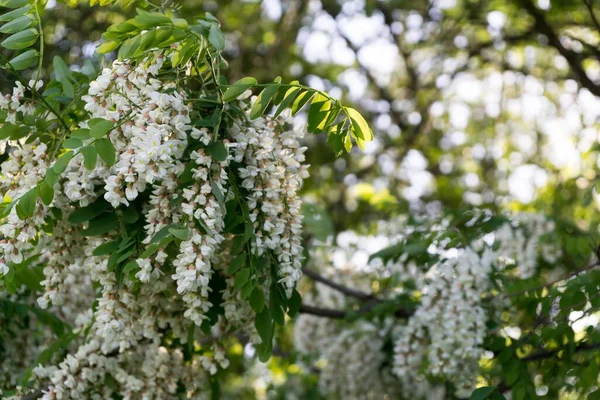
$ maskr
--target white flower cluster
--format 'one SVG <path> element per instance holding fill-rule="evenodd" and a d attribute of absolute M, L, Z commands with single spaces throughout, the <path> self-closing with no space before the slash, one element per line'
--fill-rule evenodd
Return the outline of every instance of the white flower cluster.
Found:
<path fill-rule="evenodd" d="M 87 102 L 85 108 L 93 118 L 86 125 L 91 125 L 94 118 L 101 118 L 116 123 L 116 128 L 111 130 L 109 137 L 116 151 L 116 164 L 105 172 L 99 169 L 93 171 L 94 175 L 102 177 L 105 191 L 104 197 L 114 208 L 122 204 L 127 205 L 146 189 L 146 186 L 160 180 L 178 166 L 176 160 L 180 159 L 187 144 L 187 130 L 191 129 L 189 110 L 181 91 L 175 90 L 173 83 L 163 81 L 155 78 L 163 64 L 164 56 L 160 55 L 141 63 L 135 68 L 125 62 L 114 61 L 112 68 L 105 68 L 97 79 L 90 83 L 89 94 L 81 98 Z M 87 201 L 88 192 L 77 180 L 71 178 L 65 192 L 72 201 Z"/>
<path fill-rule="evenodd" d="M 18 199 L 34 188 L 43 179 L 47 166 L 47 149 L 46 145 L 37 141 L 11 149 L 8 160 L 2 163 L 1 169 L 2 179 L 0 179 L 0 193 L 6 199 Z M 34 216 L 23 220 L 19 218 L 16 207 L 12 207 L 9 214 L 0 226 L 0 276 L 8 273 L 8 263 L 20 263 L 24 261 L 26 253 L 33 249 L 32 241 L 38 236 L 38 227 L 43 225 L 47 212 L 47 206 L 39 203 Z"/>
<path fill-rule="evenodd" d="M 224 227 L 223 205 L 218 202 L 216 191 L 223 197 L 226 192 L 225 186 L 227 182 L 226 162 L 221 163 L 213 162 L 212 158 L 201 149 L 192 153 L 191 157 L 196 166 L 192 170 L 195 183 L 190 187 L 184 189 L 183 195 L 182 212 L 188 219 L 188 227 L 191 233 L 190 238 L 181 242 L 180 252 L 172 264 L 177 268 L 173 278 L 177 283 L 177 290 L 187 305 L 187 309 L 184 315 L 198 325 L 202 323 L 206 313 L 212 304 L 208 300 L 210 279 L 213 273 L 212 260 L 224 238 L 221 234 Z M 207 232 L 202 232 L 197 228 L 194 221 L 199 221 Z"/>
<path fill-rule="evenodd" d="M 281 121 L 261 118 L 254 122 L 252 126 L 241 129 L 237 126 L 232 134 L 235 141 L 235 162 L 244 162 L 244 166 L 239 169 L 240 176 L 243 180 L 241 186 L 249 191 L 248 200 L 250 219 L 254 222 L 255 232 L 255 240 L 253 244 L 253 251 L 260 256 L 268 250 L 273 251 L 277 259 L 280 279 L 289 295 L 301 276 L 301 263 L 300 259 L 302 254 L 300 200 L 298 193 L 304 179 L 308 177 L 307 165 L 304 165 L 306 148 L 298 144 L 303 135 L 303 131 L 299 129 L 285 129 Z"/>
<path fill-rule="evenodd" d="M 554 221 L 546 219 L 543 215 L 530 213 L 520 213 L 513 216 L 510 224 L 504 224 L 494 233 L 495 241 L 499 243 L 499 247 L 497 251 L 498 257 L 501 265 L 512 265 L 517 264 L 518 270 L 522 279 L 531 278 L 536 272 L 540 254 L 547 263 L 555 263 L 561 256 L 560 248 L 551 240 L 551 236 L 555 229 Z M 544 239 L 550 237 L 550 241 Z"/>
<path fill-rule="evenodd" d="M 16 81 L 12 94 L 0 95 L 0 110 L 6 112 L 5 122 L 15 124 L 17 121 L 17 113 L 20 112 L 25 116 L 32 116 L 35 110 L 35 105 L 33 101 L 28 101 L 25 96 L 26 88 L 21 82 Z M 28 83 L 29 86 L 38 90 L 43 86 L 43 82 L 41 80 L 37 81 L 32 80 Z"/>
<path fill-rule="evenodd" d="M 339 334 L 341 327 L 326 318 L 315 316 L 308 314 L 301 314 L 294 323 L 294 345 L 299 352 L 309 355 L 321 354 L 328 348 L 333 337 Z M 347 302 L 345 298 L 340 292 L 336 291 L 325 285 L 317 283 L 314 288 L 314 292 L 308 292 L 303 295 L 303 302 L 307 304 L 318 304 L 319 306 L 334 309 L 343 309 L 347 306 Z"/>
<path fill-rule="evenodd" d="M 159 75 L 167 56 L 154 51 L 140 64 L 117 61 L 90 84 L 85 100 L 89 119 L 80 124 L 83 145 L 72 150 L 74 155 L 56 182 L 52 201 L 48 206 L 36 199 L 34 216 L 21 221 L 14 206 L 0 224 L 0 277 L 9 272 L 9 266 L 38 255 L 32 266 L 43 266 L 42 292 L 36 302 L 73 325 L 76 336 L 69 350 L 77 350 L 63 361 L 53 359 L 49 366 L 36 368 L 36 375 L 43 386 L 51 382 L 44 399 L 107 398 L 114 394 L 126 399 L 173 398 L 179 381 L 184 383 L 191 398 L 207 390 L 199 374 L 204 371 L 213 374 L 229 365 L 221 341 L 232 335 L 242 335 L 253 343 L 261 343 L 254 324 L 254 313 L 227 271 L 234 234 L 225 232 L 226 203 L 234 199 L 246 206 L 248 221 L 242 221 L 255 230 L 247 242 L 251 252 L 258 256 L 269 254 L 278 272 L 278 278 L 290 295 L 301 274 L 301 225 L 299 188 L 308 174 L 304 154 L 306 149 L 299 144 L 303 132 L 284 119 L 261 118 L 251 122 L 242 117 L 216 144 L 214 132 L 193 127 L 191 117 L 203 113 L 188 102 L 185 90 Z M 2 163 L 1 192 L 9 202 L 39 186 L 60 151 L 36 140 L 10 149 L 8 160 Z M 97 215 L 81 223 L 70 222 L 77 211 L 108 202 L 100 216 L 117 215 L 116 227 L 104 233 L 88 233 Z M 225 314 L 219 315 L 208 342 L 200 326 L 207 320 L 216 277 L 226 284 L 219 289 Z M 116 153 L 113 166 L 100 155 L 90 170 L 82 148 L 97 148 L 98 141 L 108 141 Z M 13 95 L 0 100 L 0 111 L 31 113 L 30 106 L 24 104 L 24 89 L 19 86 Z M 203 347 L 203 354 L 193 354 L 184 361 L 180 350 L 168 348 L 170 341 L 185 345 L 190 339 Z M 86 137 L 86 130 L 108 122 L 112 125 L 104 137 Z M 210 150 L 214 144 L 225 146 L 227 157 L 216 157 Z M 95 254 L 99 246 L 114 246 L 108 254 Z M 261 277 L 267 295 L 271 277 Z M 113 387 L 104 386 L 105 378 L 114 383 Z M 193 337 L 189 336 L 191 324 L 196 326 Z M 125 216 L 133 216 L 135 222 L 127 222 Z M 167 243 L 155 238 L 169 236 Z"/>
<path fill-rule="evenodd" d="M 187 382 L 190 396 L 204 383 L 198 364 L 184 368 L 182 351 L 172 350 L 153 344 L 138 346 L 130 351 L 116 355 L 114 354 L 103 355 L 99 353 L 100 341 L 93 339 L 80 347 L 74 355 L 69 355 L 56 367 L 34 369 L 34 374 L 41 379 L 49 379 L 51 384 L 42 397 L 44 400 L 90 398 L 110 398 L 115 391 L 124 399 L 160 399 L 176 397 L 179 381 Z M 108 376 L 112 377 L 113 386 L 105 385 Z M 121 365 L 129 365 L 129 370 L 122 369 Z"/>
<path fill-rule="evenodd" d="M 7 317 L 6 311 L 10 308 L 8 302 L 12 302 L 19 305 L 21 312 L 24 308 L 35 305 L 35 296 L 27 292 L 25 287 L 19 288 L 16 293 L 10 294 L 0 281 L 0 306 L 3 310 L 0 314 L 0 397 L 4 399 L 1 392 L 12 390 L 17 386 L 23 373 L 46 347 L 55 341 L 55 335 L 49 330 L 36 330 L 40 322 L 36 317 L 21 313 L 16 316 Z"/>
<path fill-rule="evenodd" d="M 336 336 L 322 355 L 326 362 L 325 367 L 320 371 L 319 382 L 320 391 L 327 396 L 345 399 L 363 399 L 398 398 L 397 385 L 391 384 L 394 380 L 389 367 L 383 367 L 386 357 L 382 350 L 387 329 L 381 329 L 374 325 L 366 322 L 342 332 Z"/>
<path fill-rule="evenodd" d="M 403 296 L 416 296 L 418 303 L 407 319 L 395 318 L 389 328 L 390 341 L 393 345 L 393 352 L 386 354 L 372 348 L 369 357 L 344 339 L 359 334 L 359 327 L 335 320 L 303 314 L 297 319 L 294 330 L 295 346 L 301 353 L 321 357 L 327 361 L 327 367 L 319 375 L 321 391 L 325 394 L 344 393 L 344 398 L 354 396 L 347 391 L 354 386 L 340 378 L 347 365 L 351 365 L 353 357 L 371 360 L 376 365 L 369 370 L 384 370 L 383 366 L 392 365 L 390 372 L 400 387 L 403 398 L 446 398 L 444 386 L 429 382 L 427 378 L 446 379 L 454 385 L 456 397 L 468 397 L 475 387 L 479 361 L 484 354 L 483 342 L 488 332 L 487 322 L 496 315 L 490 314 L 485 299 L 489 293 L 492 274 L 503 270 L 507 265 L 518 264 L 520 272 L 515 278 L 524 278 L 536 271 L 540 261 L 555 262 L 560 256 L 559 249 L 550 251 L 549 242 L 554 230 L 554 224 L 541 215 L 529 214 L 517 214 L 511 221 L 504 223 L 494 232 L 474 241 L 465 249 L 455 247 L 446 235 L 440 235 L 448 230 L 448 220 L 439 224 L 422 226 L 407 225 L 405 220 L 379 224 L 377 236 L 362 236 L 350 231 L 337 234 L 334 245 L 322 244 L 311 249 L 310 267 L 318 270 L 321 275 L 345 286 L 368 293 L 382 281 L 391 286 L 376 295 L 382 300 Z M 303 295 L 304 302 L 328 309 L 347 310 L 357 301 L 322 283 L 314 283 L 312 291 Z M 412 235 L 420 235 L 424 228 L 434 238 L 430 244 L 420 249 L 410 242 Z M 399 246 L 401 255 L 386 259 L 368 257 L 389 246 Z M 426 266 L 414 255 L 423 251 L 430 257 L 438 257 L 440 261 Z M 374 323 L 382 333 L 388 319 Z M 333 365 L 334 375 L 324 380 L 328 366 Z M 353 351 L 359 353 L 361 357 L 349 355 Z M 376 379 L 384 382 L 386 378 L 382 375 Z M 337 354 L 337 345 L 344 347 Z"/>
<path fill-rule="evenodd" d="M 426 374 L 433 376 L 442 376 L 448 378 L 458 387 L 465 385 L 467 390 L 472 389 L 473 377 L 476 373 L 477 363 L 483 352 L 482 344 L 486 334 L 487 313 L 481 304 L 482 297 L 489 285 L 489 275 L 492 269 L 493 253 L 487 249 L 481 257 L 471 249 L 463 250 L 458 256 L 436 263 L 427 273 L 428 282 L 422 289 L 421 302 L 414 315 L 410 318 L 405 326 L 397 326 L 395 334 L 395 343 L 394 374 L 401 378 L 403 382 L 409 383 L 422 373 L 423 365 L 427 366 Z"/>

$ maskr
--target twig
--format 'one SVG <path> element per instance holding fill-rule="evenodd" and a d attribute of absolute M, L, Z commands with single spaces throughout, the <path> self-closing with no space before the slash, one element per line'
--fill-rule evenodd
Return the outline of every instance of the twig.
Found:
<path fill-rule="evenodd" d="M 528 361 L 537 361 L 548 358 L 553 357 L 559 352 L 565 350 L 569 350 L 564 348 L 560 348 L 552 350 L 546 350 L 537 352 L 530 355 L 522 358 L 521 360 Z M 591 350 L 600 349 L 600 343 L 588 343 L 577 346 L 573 349 L 573 352 L 587 351 Z"/>
<path fill-rule="evenodd" d="M 600 32 L 600 22 L 597 18 L 593 9 L 593 7 L 592 0 L 583 0 L 583 1 L 587 8 L 589 12 L 593 22 L 596 27 L 598 31 L 599 34 Z"/>
<path fill-rule="evenodd" d="M 506 293 L 505 296 L 511 298 L 509 297 L 514 297 L 532 291 L 540 290 L 541 289 L 552 286 L 562 281 L 564 281 L 574 277 L 582 273 L 590 270 L 600 266 L 600 260 L 599 260 L 584 267 L 577 270 L 573 271 L 565 277 L 559 278 L 549 282 L 530 288 L 510 293 Z"/>
<path fill-rule="evenodd" d="M 560 40 L 558 35 L 553 29 L 547 21 L 543 12 L 536 7 L 531 0 L 518 0 L 525 10 L 533 17 L 537 30 L 548 38 L 549 44 L 557 50 L 566 60 L 574 74 L 582 86 L 589 90 L 593 94 L 600 97 L 600 86 L 594 83 L 588 76 L 583 68 L 581 55 L 564 47 Z"/>
<path fill-rule="evenodd" d="M 353 289 L 337 283 L 321 275 L 316 271 L 306 267 L 302 269 L 304 274 L 310 277 L 314 280 L 330 287 L 344 294 L 364 301 L 374 299 L 375 297 L 374 295 L 369 293 L 363 292 L 359 290 Z"/>
<path fill-rule="evenodd" d="M 328 308 L 324 308 L 303 304 L 300 307 L 300 313 L 307 314 L 319 317 L 338 319 L 344 319 L 353 316 L 358 316 L 366 314 L 373 310 L 375 306 L 382 303 L 382 301 L 377 299 L 373 299 L 363 307 L 355 311 L 348 311 Z M 404 319 L 408 318 L 415 313 L 411 309 L 399 308 L 394 312 L 394 316 Z"/>

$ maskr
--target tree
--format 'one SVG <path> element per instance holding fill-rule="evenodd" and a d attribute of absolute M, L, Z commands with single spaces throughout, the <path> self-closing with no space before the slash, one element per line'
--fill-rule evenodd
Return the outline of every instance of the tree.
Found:
<path fill-rule="evenodd" d="M 10 398 L 258 398 L 504 398 L 598 398 L 600 253 L 594 183 L 597 172 L 597 114 L 593 108 L 599 91 L 595 73 L 600 31 L 593 3 L 462 2 L 367 1 L 364 7 L 351 3 L 283 1 L 278 16 L 266 16 L 269 5 L 251 2 L 152 4 L 53 5 L 7 0 L 2 28 L 7 94 L 1 103 L 2 181 L 0 273 L 2 389 Z M 322 27 L 332 45 L 351 54 L 351 63 L 311 58 L 308 38 Z M 366 56 L 373 48 L 372 42 L 393 50 L 399 65 L 387 73 Z M 365 40 L 352 32 L 357 20 L 366 19 L 377 31 Z M 289 114 L 304 116 L 309 137 Z M 328 93 L 339 93 L 345 82 L 352 82 L 340 102 Z M 367 83 L 364 93 L 354 93 L 361 79 Z M 97 56 L 82 50 L 93 43 Z M 528 186 L 522 174 L 536 178 Z"/>

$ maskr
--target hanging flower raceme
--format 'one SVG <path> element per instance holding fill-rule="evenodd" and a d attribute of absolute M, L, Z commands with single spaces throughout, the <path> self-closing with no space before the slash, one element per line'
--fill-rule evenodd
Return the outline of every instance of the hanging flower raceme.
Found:
<path fill-rule="evenodd" d="M 75 73 L 57 56 L 52 63 L 53 78 L 43 93 L 41 80 L 17 82 L 12 94 L 0 97 L 0 150 L 6 153 L 1 168 L 0 190 L 4 201 L 0 209 L 0 288 L 6 288 L 19 301 L 53 329 L 54 335 L 38 335 L 42 345 L 68 351 L 46 356 L 22 378 L 37 377 L 45 399 L 113 397 L 132 398 L 172 398 L 185 385 L 187 396 L 201 396 L 207 391 L 198 371 L 214 375 L 230 364 L 224 343 L 232 337 L 255 345 L 261 361 L 271 357 L 276 324 L 282 325 L 300 309 L 300 296 L 295 287 L 302 274 L 303 245 L 300 188 L 308 175 L 302 140 L 305 127 L 294 125 L 286 107 L 296 112 L 309 103 L 307 130 L 313 133 L 327 132 L 337 151 L 352 148 L 351 138 L 363 148 L 373 134 L 360 114 L 324 93 L 295 83 L 283 85 L 279 80 L 262 86 L 249 77 L 228 86 L 220 72 L 224 67 L 222 54 L 224 39 L 217 21 L 209 15 L 193 24 L 175 16 L 174 11 L 148 12 L 138 9 L 136 17 L 111 27 L 104 35 L 106 41 L 98 50 L 106 53 L 118 48 L 118 59 L 96 73 L 88 65 Z M 31 54 L 25 51 L 10 62 L 15 71 L 30 67 L 20 59 Z M 28 23 L 41 16 L 23 8 Z M 278 106 L 273 116 L 265 116 L 271 102 Z M 254 98 L 247 90 L 261 87 Z M 36 76 L 44 75 L 41 64 Z"/>
<path fill-rule="evenodd" d="M 558 252 L 547 253 L 547 244 L 553 240 L 554 225 L 543 216 L 532 214 L 518 214 L 510 219 L 475 213 L 476 217 L 467 224 L 485 227 L 473 239 L 459 246 L 457 240 L 449 240 L 448 230 L 453 222 L 447 218 L 438 222 L 417 217 L 411 224 L 405 219 L 378 222 L 377 235 L 360 235 L 353 231 L 346 231 L 325 242 L 316 242 L 310 250 L 310 266 L 325 279 L 353 291 L 347 293 L 319 279 L 303 297 L 306 304 L 328 310 L 355 310 L 345 320 L 302 314 L 294 325 L 295 348 L 322 369 L 319 374 L 319 386 L 323 394 L 352 398 L 381 397 L 396 388 L 403 397 L 445 399 L 449 389 L 442 382 L 451 382 L 453 395 L 467 399 L 475 388 L 480 370 L 479 362 L 486 356 L 486 342 L 490 334 L 489 324 L 501 325 L 503 311 L 513 312 L 510 303 L 495 293 L 497 285 L 525 279 L 523 269 L 537 274 L 546 263 L 555 262 L 560 256 Z M 363 367 L 352 372 L 351 376 L 361 376 L 360 381 L 369 381 L 370 385 L 355 385 L 355 380 L 345 377 L 356 365 L 355 357 L 363 361 Z M 388 303 L 393 315 L 371 311 Z M 522 246 L 524 237 L 536 244 Z M 360 319 L 361 314 L 370 320 L 368 324 Z M 360 342 L 360 349 L 353 347 Z"/>

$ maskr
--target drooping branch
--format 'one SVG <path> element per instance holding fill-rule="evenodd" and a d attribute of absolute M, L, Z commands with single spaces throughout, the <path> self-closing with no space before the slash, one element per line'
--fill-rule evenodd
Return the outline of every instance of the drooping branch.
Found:
<path fill-rule="evenodd" d="M 545 288 L 550 287 L 560 282 L 565 281 L 600 266 L 600 259 L 592 263 L 569 273 L 568 275 L 540 285 L 522 290 L 505 294 L 506 297 L 513 297 L 521 295 L 530 292 L 540 290 Z"/>
<path fill-rule="evenodd" d="M 342 319 L 346 318 L 347 314 L 345 311 L 341 310 L 325 308 L 317 307 L 309 305 L 302 304 L 300 308 L 300 313 L 313 315 L 313 316 L 329 318 L 336 319 Z"/>
<path fill-rule="evenodd" d="M 303 270 L 304 274 L 308 276 L 314 280 L 332 288 L 348 296 L 356 298 L 363 301 L 375 299 L 375 295 L 368 293 L 362 291 L 347 287 L 336 282 L 321 275 L 317 271 L 305 267 Z"/>
<path fill-rule="evenodd" d="M 582 56 L 576 52 L 568 49 L 562 44 L 558 35 L 551 26 L 546 19 L 543 12 L 537 8 L 531 0 L 519 0 L 519 2 L 532 18 L 533 17 L 536 30 L 548 38 L 548 43 L 558 51 L 566 60 L 575 76 L 582 86 L 589 90 L 593 95 L 600 96 L 600 86 L 593 82 L 588 76 L 583 66 Z"/>
<path fill-rule="evenodd" d="M 377 304 L 382 304 L 382 301 L 377 299 L 373 299 L 364 306 L 354 311 L 349 311 L 327 308 L 323 308 L 306 304 L 302 304 L 300 308 L 300 313 L 321 317 L 335 319 L 343 319 L 355 316 L 360 316 L 371 312 Z M 414 314 L 413 310 L 402 307 L 400 307 L 394 311 L 394 317 L 405 319 L 410 317 Z"/>
<path fill-rule="evenodd" d="M 599 34 L 600 32 L 600 22 L 596 16 L 595 12 L 593 8 L 593 3 L 592 5 L 593 0 L 583 0 L 583 1 L 587 8 L 591 18 Z"/>

